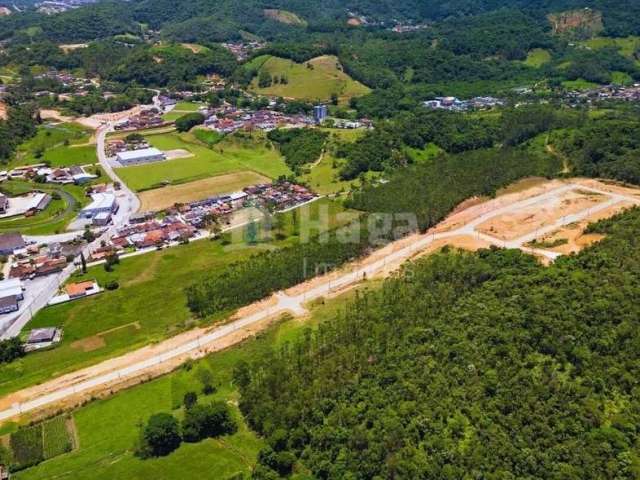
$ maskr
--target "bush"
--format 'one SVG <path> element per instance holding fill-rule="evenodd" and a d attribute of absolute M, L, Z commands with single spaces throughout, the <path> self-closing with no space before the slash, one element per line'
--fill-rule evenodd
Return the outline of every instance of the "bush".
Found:
<path fill-rule="evenodd" d="M 165 456 L 176 450 L 181 445 L 181 439 L 178 421 L 171 415 L 167 413 L 160 413 L 151 416 L 143 430 L 142 435 L 142 444 L 138 452 L 139 455 L 144 458 Z"/>
<path fill-rule="evenodd" d="M 198 398 L 197 393 L 193 392 L 187 392 L 184 396 L 183 402 L 184 406 L 186 409 L 190 409 L 196 405 L 197 405 Z"/>
<path fill-rule="evenodd" d="M 0 363 L 9 363 L 25 355 L 25 353 L 23 345 L 19 338 L 15 337 L 7 340 L 0 341 Z"/>
<path fill-rule="evenodd" d="M 220 401 L 207 405 L 195 405 L 186 411 L 182 425 L 182 429 L 184 440 L 188 442 L 197 442 L 206 438 L 215 438 L 223 435 L 236 433 L 237 426 L 226 403 Z"/>
<path fill-rule="evenodd" d="M 119 282 L 118 282 L 114 280 L 113 281 L 109 281 L 106 285 L 105 288 L 110 291 L 117 290 L 119 287 Z"/>
<path fill-rule="evenodd" d="M 178 118 L 175 122 L 176 129 L 180 132 L 186 132 L 190 130 L 195 126 L 203 124 L 206 118 L 201 113 L 195 112 L 194 113 L 190 113 Z"/>

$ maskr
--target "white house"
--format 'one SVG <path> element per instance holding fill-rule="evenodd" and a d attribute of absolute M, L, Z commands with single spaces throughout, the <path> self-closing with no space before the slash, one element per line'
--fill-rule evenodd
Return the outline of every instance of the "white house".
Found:
<path fill-rule="evenodd" d="M 148 148 L 144 149 L 120 152 L 117 155 L 117 161 L 124 166 L 146 163 L 165 160 L 166 156 L 163 152 L 156 148 Z"/>

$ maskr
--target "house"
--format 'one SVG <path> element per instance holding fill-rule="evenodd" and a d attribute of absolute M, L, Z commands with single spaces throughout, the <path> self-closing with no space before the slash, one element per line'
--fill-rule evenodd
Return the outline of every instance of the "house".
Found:
<path fill-rule="evenodd" d="M 99 214 L 104 213 L 111 215 L 118 211 L 118 206 L 115 194 L 111 193 L 95 193 L 91 194 L 92 202 L 81 211 L 79 216 L 82 218 L 93 219 Z"/>
<path fill-rule="evenodd" d="M 24 248 L 26 244 L 21 234 L 16 232 L 12 233 L 0 234 L 0 255 L 11 255 L 16 250 Z"/>
<path fill-rule="evenodd" d="M 74 299 L 79 298 L 97 293 L 99 290 L 98 284 L 94 281 L 87 281 L 83 282 L 77 283 L 72 283 L 66 286 L 65 290 L 70 299 Z"/>
<path fill-rule="evenodd" d="M 0 314 L 4 314 L 17 312 L 19 309 L 18 299 L 15 295 L 11 295 L 6 297 L 0 298 Z"/>
<path fill-rule="evenodd" d="M 66 258 L 60 258 L 58 259 L 49 259 L 45 261 L 40 265 L 36 267 L 35 272 L 35 276 L 44 276 L 48 275 L 62 271 L 67 264 Z"/>
<path fill-rule="evenodd" d="M 2 194 L 0 194 L 0 214 L 6 214 L 9 207 L 9 201 L 8 197 Z"/>
<path fill-rule="evenodd" d="M 46 348 L 60 342 L 62 338 L 62 330 L 58 328 L 40 328 L 31 330 L 27 339 L 25 347 L 25 351 L 31 351 Z"/>
<path fill-rule="evenodd" d="M 166 155 L 161 151 L 156 148 L 146 148 L 146 149 L 127 151 L 118 153 L 116 157 L 118 162 L 124 166 L 161 161 L 166 159 Z"/>

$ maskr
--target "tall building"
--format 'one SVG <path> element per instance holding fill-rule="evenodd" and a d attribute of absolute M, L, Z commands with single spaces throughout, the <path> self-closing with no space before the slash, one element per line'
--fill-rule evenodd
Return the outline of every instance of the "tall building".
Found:
<path fill-rule="evenodd" d="M 313 112 L 315 123 L 321 123 L 327 118 L 328 114 L 328 110 L 326 105 L 322 104 L 314 106 Z"/>

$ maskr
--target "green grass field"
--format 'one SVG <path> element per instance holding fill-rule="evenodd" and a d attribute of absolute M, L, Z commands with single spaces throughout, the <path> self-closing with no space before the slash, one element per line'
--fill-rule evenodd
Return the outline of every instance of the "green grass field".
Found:
<path fill-rule="evenodd" d="M 47 123 L 39 127 L 36 135 L 19 146 L 15 159 L 9 165 L 10 169 L 17 166 L 48 162 L 53 166 L 65 166 L 89 164 L 97 162 L 96 146 L 89 144 L 92 132 L 78 124 L 70 123 L 61 124 Z"/>
<path fill-rule="evenodd" d="M 614 84 L 626 86 L 631 85 L 634 83 L 634 79 L 628 74 L 624 72 L 618 72 L 616 71 L 611 73 L 612 79 L 612 83 Z"/>
<path fill-rule="evenodd" d="M 198 324 L 187 307 L 184 289 L 212 271 L 256 253 L 261 247 L 226 249 L 217 241 L 202 240 L 185 245 L 122 260 L 113 272 L 107 273 L 102 266 L 91 267 L 86 275 L 77 275 L 70 280 L 95 279 L 102 285 L 114 280 L 120 283 L 120 289 L 77 301 L 45 308 L 27 325 L 26 329 L 55 326 L 64 327 L 64 337 L 60 346 L 52 350 L 33 353 L 0 369 L 0 396 L 43 381 L 176 334 Z M 336 214 L 345 211 L 339 203 L 322 199 L 307 206 L 308 215 L 301 214 L 301 225 L 307 217 L 312 223 L 321 218 L 321 212 L 327 211 L 331 222 L 330 228 L 350 221 L 356 214 L 337 219 Z M 290 236 L 286 239 L 270 244 L 277 247 L 297 242 L 299 237 Z M 292 233 L 292 212 L 285 214 L 288 233 Z M 205 320 L 207 324 L 218 321 L 226 315 L 223 311 L 218 317 Z"/>
<path fill-rule="evenodd" d="M 206 368 L 211 371 L 218 388 L 217 393 L 206 397 L 200 396 L 200 401 L 221 400 L 236 404 L 239 394 L 232 382 L 232 370 L 239 360 L 249 361 L 266 353 L 272 348 L 299 337 L 307 327 L 313 327 L 344 309 L 347 301 L 353 298 L 355 290 L 332 300 L 316 302 L 311 308 L 313 314 L 304 322 L 285 318 L 262 334 L 241 344 L 194 363 L 190 370 L 183 368 L 166 376 L 119 393 L 108 399 L 93 402 L 77 410 L 74 415 L 79 437 L 79 449 L 17 474 L 15 479 L 81 478 L 85 480 L 109 480 L 114 478 L 167 480 L 181 478 L 224 480 L 239 472 L 249 473 L 264 442 L 248 429 L 238 410 L 233 406 L 240 428 L 236 434 L 219 439 L 193 444 L 184 444 L 176 451 L 164 458 L 149 460 L 139 460 L 131 453 L 138 434 L 137 426 L 151 415 L 160 412 L 172 412 L 179 418 L 182 414 L 180 406 L 184 393 L 191 390 L 200 393 L 201 387 L 196 375 L 199 369 Z M 377 283 L 369 282 L 365 288 L 375 288 Z"/>
<path fill-rule="evenodd" d="M 333 147 L 336 142 L 354 142 L 364 134 L 366 130 L 360 129 L 354 130 L 322 128 L 322 130 L 330 134 L 327 151 L 318 162 L 309 167 L 309 172 L 301 174 L 298 179 L 307 184 L 316 192 L 321 195 L 328 195 L 341 193 L 350 191 L 353 186 L 358 186 L 360 182 L 357 179 L 352 181 L 344 181 L 339 178 L 339 172 L 344 160 L 337 158 L 330 153 Z M 370 172 L 366 175 L 372 177 L 376 174 Z"/>
<path fill-rule="evenodd" d="M 445 151 L 443 150 L 435 144 L 429 143 L 424 149 L 420 149 L 408 148 L 406 153 L 411 157 L 414 162 L 418 163 L 425 162 L 431 159 L 436 157 Z"/>
<path fill-rule="evenodd" d="M 568 80 L 562 82 L 563 87 L 568 90 L 587 90 L 593 88 L 597 88 L 598 84 L 581 79 L 576 80 Z"/>
<path fill-rule="evenodd" d="M 162 150 L 184 149 L 192 153 L 193 157 L 170 160 L 144 165 L 119 168 L 118 174 L 129 187 L 138 191 L 159 187 L 165 184 L 180 184 L 222 174 L 250 170 L 272 178 L 291 173 L 278 151 L 261 137 L 242 138 L 237 135 L 228 137 L 210 149 L 192 134 L 180 134 L 174 132 L 146 137 L 152 145 Z"/>
<path fill-rule="evenodd" d="M 20 216 L 0 219 L 0 232 L 19 231 L 26 235 L 42 235 L 60 233 L 64 232 L 71 221 L 76 217 L 78 212 L 89 200 L 84 193 L 85 186 L 67 185 L 36 184 L 21 180 L 11 180 L 1 184 L 0 190 L 10 196 L 20 195 L 34 190 L 40 190 L 51 194 L 58 193 L 59 199 L 54 198 L 46 209 L 32 217 L 26 217 Z"/>
<path fill-rule="evenodd" d="M 177 103 L 173 110 L 163 115 L 163 119 L 167 121 L 174 121 L 179 118 L 188 113 L 197 112 L 200 107 L 205 105 L 201 103 L 191 102 L 182 101 Z"/>
<path fill-rule="evenodd" d="M 271 56 L 262 56 L 254 59 L 251 63 L 261 71 L 266 71 L 272 76 L 280 77 L 284 76 L 289 80 L 287 84 L 278 83 L 266 88 L 260 88 L 258 84 L 258 78 L 254 79 L 250 87 L 254 92 L 265 95 L 280 96 L 287 98 L 326 101 L 331 99 L 332 94 L 338 95 L 341 104 L 345 104 L 353 97 L 361 96 L 370 92 L 369 88 L 351 78 L 340 69 L 338 59 L 333 56 L 316 57 L 305 64 L 299 64 L 289 60 Z"/>
<path fill-rule="evenodd" d="M 601 49 L 607 47 L 613 47 L 618 48 L 621 54 L 627 57 L 632 58 L 637 49 L 640 48 L 640 36 L 628 36 L 630 37 L 619 38 L 597 37 L 581 42 L 581 44 L 592 49 Z"/>
<path fill-rule="evenodd" d="M 548 50 L 544 49 L 537 48 L 530 51 L 528 54 L 527 58 L 524 62 L 525 65 L 535 68 L 539 68 L 547 63 L 551 61 L 551 55 Z"/>

